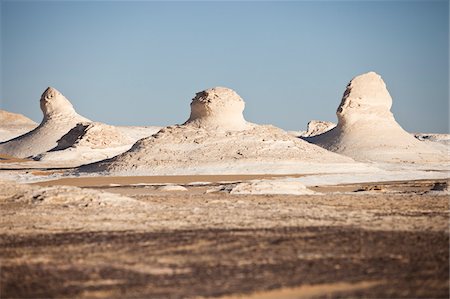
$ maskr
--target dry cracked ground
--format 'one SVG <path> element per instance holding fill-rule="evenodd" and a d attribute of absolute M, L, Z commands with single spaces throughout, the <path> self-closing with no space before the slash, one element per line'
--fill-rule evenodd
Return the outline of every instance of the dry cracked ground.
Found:
<path fill-rule="evenodd" d="M 1 215 L 0 224 L 1 298 L 195 298 L 214 297 L 237 298 L 328 298 L 353 297 L 376 298 L 449 298 L 449 197 L 436 189 L 449 183 L 445 181 L 417 181 L 376 184 L 344 185 L 332 188 L 316 187 L 321 195 L 232 195 L 225 193 L 205 193 L 209 186 L 189 186 L 185 192 L 164 192 L 153 186 L 96 187 L 97 191 L 126 195 L 132 199 L 117 203 L 114 198 L 93 197 L 87 201 L 65 201 L 58 197 L 42 196 L 55 191 L 30 191 L 7 189 L 0 192 Z M 66 196 L 76 189 L 62 189 Z"/>

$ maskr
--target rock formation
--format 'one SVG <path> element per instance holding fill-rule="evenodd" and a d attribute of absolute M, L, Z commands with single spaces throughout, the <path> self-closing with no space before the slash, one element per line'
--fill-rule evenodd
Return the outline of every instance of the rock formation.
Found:
<path fill-rule="evenodd" d="M 247 129 L 248 125 L 243 116 L 243 111 L 245 107 L 245 104 L 241 97 L 234 91 L 230 89 L 222 87 L 216 87 L 197 93 L 191 103 L 191 113 L 189 118 L 185 123 L 185 125 L 195 126 L 199 128 L 221 130 L 242 130 Z"/>
<path fill-rule="evenodd" d="M 304 139 L 331 151 L 345 155 L 360 161 L 401 162 L 434 162 L 445 160 L 446 155 L 421 142 L 404 130 L 396 121 L 390 110 L 392 105 L 392 99 L 382 78 L 374 72 L 371 72 L 358 76 L 351 80 L 347 87 L 337 111 L 338 123 L 336 127 L 322 134 Z"/>
<path fill-rule="evenodd" d="M 0 154 L 4 154 L 20 158 L 32 156 L 42 153 L 55 147 L 58 140 L 79 122 L 88 122 L 89 120 L 77 114 L 72 105 L 59 91 L 49 86 L 42 95 L 40 101 L 40 106 L 44 116 L 42 122 L 38 127 L 31 131 L 6 142 L 0 143 Z"/>
<path fill-rule="evenodd" d="M 319 135 L 330 130 L 336 126 L 336 124 L 332 122 L 315 120 L 312 120 L 308 122 L 307 127 L 307 131 L 300 136 L 305 137 L 310 137 L 314 136 Z"/>
<path fill-rule="evenodd" d="M 21 135 L 35 128 L 38 125 L 34 121 L 20 114 L 12 113 L 4 110 L 0 110 L 0 142 L 6 141 Z"/>
<path fill-rule="evenodd" d="M 34 157 L 34 160 L 58 162 L 67 161 L 67 166 L 78 166 L 85 163 L 98 161 L 112 157 L 129 149 L 136 140 L 124 134 L 117 127 L 95 122 L 84 122 L 79 123 L 57 141 L 57 146 L 50 150 Z"/>
<path fill-rule="evenodd" d="M 130 149 L 135 142 L 143 137 L 147 137 L 157 132 L 161 128 L 153 127 L 118 127 L 96 122 L 83 122 L 78 124 L 58 140 L 56 147 L 46 152 L 33 157 L 34 160 L 55 163 L 60 162 L 64 162 L 65 166 L 69 166 L 73 167 L 102 160 L 113 157 Z"/>
<path fill-rule="evenodd" d="M 88 165 L 80 168 L 80 172 L 104 171 L 109 173 L 134 174 L 179 174 L 234 173 L 294 173 L 300 169 L 305 170 L 312 163 L 323 165 L 327 163 L 342 163 L 347 165 L 354 162 L 352 159 L 332 153 L 295 137 L 280 129 L 272 126 L 263 126 L 246 122 L 242 114 L 244 107 L 244 102 L 235 92 L 230 89 L 219 87 L 199 92 L 192 101 L 190 118 L 182 125 L 170 126 L 162 129 L 152 136 L 140 140 L 128 151 L 111 159 Z"/>
<path fill-rule="evenodd" d="M 84 123 L 79 123 L 60 139 L 57 146 L 50 151 L 55 151 L 64 150 L 71 147 L 88 147 L 94 149 L 102 149 L 116 147 L 131 143 L 134 141 L 127 136 L 121 133 L 119 129 L 113 126 L 95 122 L 82 122 Z"/>
<path fill-rule="evenodd" d="M 303 184 L 299 182 L 295 181 L 291 181 L 283 179 L 273 179 L 271 180 L 253 180 L 245 182 L 227 184 L 216 187 L 212 189 L 207 190 L 207 193 L 225 192 L 236 195 L 244 195 L 271 194 L 275 195 L 279 194 L 304 195 L 319 194 L 309 189 Z"/>
<path fill-rule="evenodd" d="M 33 125 L 37 126 L 37 123 L 21 114 L 18 114 L 10 112 L 4 110 L 0 110 L 0 125 L 1 127 L 6 126 L 18 126 L 29 125 Z"/>

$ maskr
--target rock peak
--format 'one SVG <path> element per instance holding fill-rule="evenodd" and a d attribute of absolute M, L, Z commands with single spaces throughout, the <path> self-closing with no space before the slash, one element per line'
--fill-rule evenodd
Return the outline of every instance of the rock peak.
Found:
<path fill-rule="evenodd" d="M 352 124 L 356 121 L 366 118 L 369 113 L 372 116 L 377 116 L 391 118 L 392 114 L 390 111 L 392 104 L 392 99 L 386 87 L 386 85 L 380 75 L 372 71 L 355 77 L 350 81 L 343 95 L 342 100 L 337 110 L 337 116 L 341 125 L 348 123 Z"/>
<path fill-rule="evenodd" d="M 322 134 L 307 138 L 308 141 L 331 151 L 348 156 L 360 161 L 371 161 L 405 163 L 441 162 L 448 161 L 448 155 L 439 151 L 420 141 L 404 130 L 396 121 L 390 110 L 392 103 L 392 99 L 381 76 L 372 71 L 353 78 L 348 85 L 337 111 L 339 121 L 336 127 Z"/>
<path fill-rule="evenodd" d="M 61 93 L 55 88 L 51 87 L 47 87 L 47 88 L 43 93 L 41 97 L 42 98 L 53 98 L 54 96 L 61 95 Z"/>
<path fill-rule="evenodd" d="M 243 111 L 245 107 L 245 103 L 239 95 L 234 90 L 224 87 L 215 87 L 196 93 L 196 94 L 191 103 L 191 111 L 190 118 L 186 121 L 185 125 L 192 125 L 208 129 L 233 130 L 243 130 L 248 126 L 243 116 Z"/>
<path fill-rule="evenodd" d="M 45 118 L 49 118 L 54 115 L 67 114 L 72 114 L 76 113 L 72 105 L 68 99 L 64 97 L 64 95 L 56 89 L 52 87 L 48 87 L 41 96 L 40 102 L 40 106 Z"/>

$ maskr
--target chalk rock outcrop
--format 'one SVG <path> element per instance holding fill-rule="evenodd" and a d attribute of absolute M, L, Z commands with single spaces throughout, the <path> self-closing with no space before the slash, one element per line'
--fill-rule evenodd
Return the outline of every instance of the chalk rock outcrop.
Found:
<path fill-rule="evenodd" d="M 85 163 L 98 161 L 112 157 L 129 149 L 136 140 L 129 137 L 113 126 L 95 122 L 83 122 L 77 124 L 67 133 L 60 138 L 57 142 L 57 146 L 50 150 L 34 157 L 34 160 L 43 161 L 53 161 L 57 162 L 68 161 L 75 164 L 67 164 L 71 166 L 78 166 Z"/>
<path fill-rule="evenodd" d="M 312 143 L 334 152 L 348 156 L 360 161 L 399 162 L 436 162 L 446 160 L 447 155 L 416 139 L 398 124 L 390 110 L 392 105 L 392 99 L 382 78 L 373 71 L 353 78 L 345 90 L 342 100 L 337 110 L 338 123 L 336 127 L 322 134 L 304 139 Z"/>
<path fill-rule="evenodd" d="M 305 137 L 310 137 L 314 136 L 319 135 L 330 130 L 336 126 L 336 124 L 332 122 L 315 120 L 312 120 L 308 122 L 307 127 L 307 131 L 300 136 Z"/>
<path fill-rule="evenodd" d="M 37 123 L 25 116 L 21 114 L 18 114 L 10 112 L 4 110 L 0 110 L 0 125 L 1 127 L 8 126 L 15 126 L 32 125 L 37 126 Z"/>
<path fill-rule="evenodd" d="M 262 194 L 269 195 L 269 194 L 274 195 L 290 194 L 291 195 L 306 195 L 319 194 L 307 188 L 306 186 L 299 182 L 286 180 L 282 179 L 273 179 L 271 180 L 253 180 L 244 182 L 227 184 L 216 187 L 212 189 L 207 190 L 207 194 L 208 193 L 224 192 L 237 195 L 258 195 Z"/>
<path fill-rule="evenodd" d="M 219 130 L 244 130 L 249 127 L 243 116 L 243 111 L 245 107 L 245 103 L 242 99 L 234 90 L 222 87 L 216 87 L 205 90 L 196 94 L 191 103 L 191 113 L 189 118 L 185 123 L 185 125 L 194 126 L 199 128 Z"/>
<path fill-rule="evenodd" d="M 42 95 L 40 101 L 40 106 L 44 116 L 42 122 L 38 127 L 31 131 L 6 142 L 0 143 L 0 154 L 4 154 L 20 158 L 32 156 L 42 153 L 55 147 L 58 140 L 79 122 L 88 122 L 89 120 L 77 114 L 72 105 L 59 91 L 49 86 Z"/>
<path fill-rule="evenodd" d="M 25 184 L 21 184 L 11 181 L 0 179 L 0 199 L 2 202 L 19 203 L 23 205 L 33 205 L 35 209 L 43 206 L 54 207 L 62 206 L 69 207 L 77 207 L 85 209 L 91 208 L 98 209 L 98 207 L 107 207 L 120 208 L 126 206 L 132 206 L 136 207 L 140 205 L 139 201 L 134 199 L 116 194 L 89 189 L 69 186 L 58 186 L 42 187 L 34 185 Z M 43 221 L 54 228 L 58 224 L 54 221 Z"/>
<path fill-rule="evenodd" d="M 157 132 L 161 128 L 155 127 L 123 127 L 113 126 L 97 122 L 83 122 L 78 124 L 58 140 L 56 147 L 46 152 L 33 157 L 34 160 L 48 162 L 64 162 L 65 166 L 73 167 L 102 160 L 113 157 L 130 149 L 135 142 L 143 137 L 147 137 Z"/>
<path fill-rule="evenodd" d="M 82 122 L 84 123 L 79 123 L 60 139 L 57 146 L 52 151 L 64 150 L 70 147 L 88 147 L 94 149 L 102 149 L 121 146 L 128 143 L 133 142 L 133 140 L 120 132 L 120 130 L 113 126 L 96 122 Z"/>
<path fill-rule="evenodd" d="M 103 171 L 108 173 L 125 174 L 188 174 L 233 173 L 297 173 L 308 170 L 311 164 L 341 163 L 347 165 L 355 162 L 351 159 L 328 151 L 297 138 L 278 128 L 268 125 L 258 125 L 246 122 L 242 115 L 244 104 L 243 100 L 232 90 L 225 88 L 213 88 L 198 93 L 192 102 L 190 119 L 183 124 L 166 127 L 150 137 L 141 139 L 128 151 L 111 159 L 81 167 L 78 172 L 92 172 Z"/>
<path fill-rule="evenodd" d="M 0 142 L 6 141 L 21 135 L 37 127 L 37 123 L 21 114 L 12 113 L 4 110 L 0 110 Z"/>
<path fill-rule="evenodd" d="M 446 134 L 426 133 L 416 133 L 414 134 L 413 134 L 415 138 L 421 141 L 433 143 L 439 143 L 445 145 L 450 145 L 450 134 Z"/>

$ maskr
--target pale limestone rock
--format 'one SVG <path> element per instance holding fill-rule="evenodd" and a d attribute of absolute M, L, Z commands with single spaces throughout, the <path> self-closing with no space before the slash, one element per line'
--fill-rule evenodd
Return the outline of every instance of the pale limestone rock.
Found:
<path fill-rule="evenodd" d="M 40 106 L 44 116 L 42 122 L 38 127 L 31 131 L 6 142 L 0 143 L 0 154 L 4 154 L 20 158 L 33 156 L 49 150 L 56 146 L 58 140 L 79 122 L 88 122 L 91 121 L 77 114 L 72 105 L 59 91 L 49 86 L 42 95 L 40 101 Z"/>
<path fill-rule="evenodd" d="M 307 131 L 301 134 L 300 136 L 305 137 L 310 137 L 314 136 L 319 135 L 330 130 L 336 126 L 336 124 L 332 122 L 315 120 L 312 120 L 308 122 L 307 127 Z"/>
<path fill-rule="evenodd" d="M 243 117 L 244 101 L 231 89 L 217 87 L 198 93 L 191 103 L 191 115 L 188 121 L 182 125 L 170 126 L 162 129 L 157 133 L 136 142 L 130 150 L 111 159 L 79 168 L 79 172 L 92 172 L 103 171 L 109 173 L 123 174 L 136 173 L 150 175 L 167 174 L 238 173 L 271 172 L 275 169 L 277 173 L 304 171 L 312 164 L 326 165 L 340 163 L 349 165 L 355 162 L 351 159 L 328 151 L 297 138 L 278 128 L 268 125 L 258 125 L 246 122 Z"/>
<path fill-rule="evenodd" d="M 423 163 L 448 161 L 448 155 L 416 139 L 398 124 L 390 110 L 392 105 L 392 99 L 382 78 L 375 72 L 371 72 L 358 76 L 351 80 L 347 87 L 337 111 L 338 123 L 336 127 L 322 134 L 303 139 L 334 152 L 348 156 L 360 161 L 396 162 Z"/>
<path fill-rule="evenodd" d="M 0 110 L 0 142 L 4 142 L 21 135 L 35 128 L 38 124 L 23 115 L 10 112 L 4 110 Z"/>
<path fill-rule="evenodd" d="M 222 87 L 217 87 L 205 90 L 196 94 L 191 103 L 191 114 L 185 125 L 195 126 L 206 129 L 227 130 L 242 130 L 247 129 L 248 125 L 243 116 L 243 111 L 245 107 L 245 104 L 241 97 L 234 91 L 228 88 Z"/>

